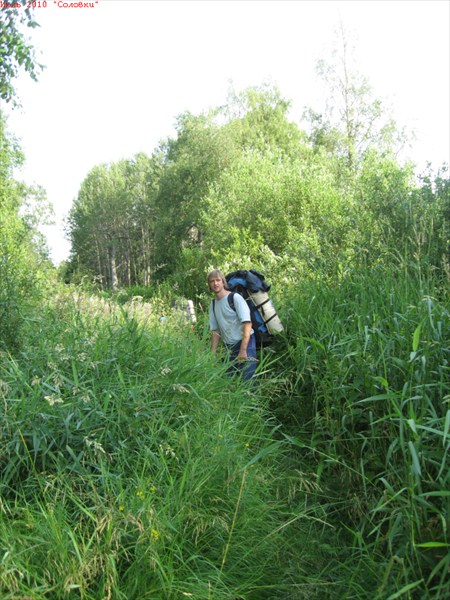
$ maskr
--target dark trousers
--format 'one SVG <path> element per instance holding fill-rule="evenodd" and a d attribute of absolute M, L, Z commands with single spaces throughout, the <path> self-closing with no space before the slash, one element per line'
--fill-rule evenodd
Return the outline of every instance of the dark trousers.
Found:
<path fill-rule="evenodd" d="M 255 335 L 251 334 L 247 349 L 247 361 L 237 361 L 237 357 L 239 353 L 241 342 L 228 347 L 230 352 L 230 359 L 232 363 L 227 372 L 229 374 L 241 373 L 244 379 L 248 381 L 252 378 L 255 373 L 257 364 L 257 357 Z"/>

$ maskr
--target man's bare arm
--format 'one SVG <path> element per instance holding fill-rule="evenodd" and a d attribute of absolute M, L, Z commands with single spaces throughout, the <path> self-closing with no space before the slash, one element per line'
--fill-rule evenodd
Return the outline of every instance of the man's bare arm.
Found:
<path fill-rule="evenodd" d="M 243 336 L 240 347 L 239 353 L 237 357 L 238 360 L 247 360 L 247 349 L 251 334 L 252 325 L 251 322 L 243 322 Z"/>
<path fill-rule="evenodd" d="M 211 334 L 211 349 L 214 354 L 217 350 L 220 340 L 220 336 L 218 332 L 213 330 Z"/>

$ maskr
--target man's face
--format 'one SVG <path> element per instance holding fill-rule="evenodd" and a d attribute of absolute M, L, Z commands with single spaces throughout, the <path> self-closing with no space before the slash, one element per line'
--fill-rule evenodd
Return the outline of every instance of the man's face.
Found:
<path fill-rule="evenodd" d="M 214 276 L 209 279 L 208 282 L 210 290 L 216 294 L 221 292 L 224 288 L 223 280 L 219 277 Z"/>

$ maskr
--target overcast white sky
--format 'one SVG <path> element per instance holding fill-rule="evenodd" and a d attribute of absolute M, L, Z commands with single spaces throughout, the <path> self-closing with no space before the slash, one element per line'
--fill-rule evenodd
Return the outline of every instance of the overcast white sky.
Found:
<path fill-rule="evenodd" d="M 293 101 L 291 118 L 298 123 L 305 106 L 319 107 L 325 92 L 314 70 L 318 59 L 330 59 L 334 32 L 341 18 L 345 28 L 356 35 L 359 71 L 369 79 L 376 96 L 392 107 L 399 126 L 415 131 L 417 139 L 408 156 L 416 162 L 419 173 L 430 160 L 435 168 L 449 161 L 450 2 L 446 0 L 290 0 L 84 0 L 94 8 L 68 7 L 72 0 L 40 0 L 34 14 L 41 26 L 31 37 L 46 68 L 37 84 L 22 76 L 15 82 L 23 108 L 2 107 L 9 116 L 9 130 L 19 138 L 27 160 L 20 176 L 25 182 L 42 184 L 56 211 L 56 226 L 46 230 L 52 257 L 56 263 L 68 257 L 69 250 L 62 224 L 85 176 L 96 165 L 130 157 L 141 151 L 151 154 L 160 140 L 172 134 L 176 116 L 186 110 L 197 113 L 225 102 L 231 81 L 237 91 L 269 80 L 278 85 L 283 96 Z"/>

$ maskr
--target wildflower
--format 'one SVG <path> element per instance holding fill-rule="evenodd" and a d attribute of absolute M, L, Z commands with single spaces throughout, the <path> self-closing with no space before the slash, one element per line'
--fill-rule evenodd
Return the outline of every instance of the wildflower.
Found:
<path fill-rule="evenodd" d="M 150 534 L 151 539 L 156 542 L 159 538 L 159 533 L 156 529 L 152 528 Z"/>
<path fill-rule="evenodd" d="M 142 499 L 144 498 L 144 494 L 142 490 L 139 490 L 136 492 L 136 496 Z"/>
<path fill-rule="evenodd" d="M 87 447 L 91 447 L 96 451 L 105 454 L 105 451 L 101 444 L 101 443 L 94 439 L 91 439 L 85 436 L 84 441 Z"/>
<path fill-rule="evenodd" d="M 164 374 L 164 376 L 169 374 L 173 371 L 168 367 L 162 367 L 160 371 L 163 376 Z"/>
<path fill-rule="evenodd" d="M 121 504 L 118 506 L 118 510 L 122 512 L 124 511 L 125 507 L 123 504 Z"/>
<path fill-rule="evenodd" d="M 63 386 L 64 382 L 64 381 L 61 375 L 57 372 L 56 372 L 52 374 L 52 379 L 56 386 L 61 387 Z"/>
<path fill-rule="evenodd" d="M 41 378 L 37 376 L 34 376 L 31 382 L 32 387 L 33 386 L 36 386 L 40 384 L 41 382 Z"/>
<path fill-rule="evenodd" d="M 169 455 L 177 460 L 178 460 L 174 450 L 167 444 L 159 444 L 159 447 L 162 453 L 163 452 L 166 456 L 170 456 Z"/>
<path fill-rule="evenodd" d="M 57 397 L 53 394 L 52 395 L 46 396 L 44 396 L 45 400 L 52 406 L 56 404 L 63 403 L 63 401 L 62 399 Z"/>
<path fill-rule="evenodd" d="M 181 393 L 189 394 L 190 393 L 188 389 L 182 385 L 180 384 L 173 384 L 172 388 L 177 391 Z"/>

